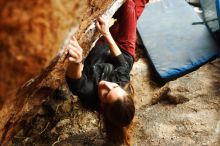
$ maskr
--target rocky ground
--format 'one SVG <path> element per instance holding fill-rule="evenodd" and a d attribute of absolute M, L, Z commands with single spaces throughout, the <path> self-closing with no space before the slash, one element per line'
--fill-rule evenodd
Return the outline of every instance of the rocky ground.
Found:
<path fill-rule="evenodd" d="M 133 123 L 132 130 L 132 145 L 137 146 L 158 146 L 189 146 L 193 145 L 200 146 L 216 146 L 220 145 L 220 58 L 206 64 L 195 71 L 177 79 L 169 82 L 163 85 L 156 83 L 157 79 L 154 74 L 145 53 L 139 47 L 138 54 L 138 58 L 133 67 L 131 74 L 131 82 L 134 88 L 135 92 L 136 116 Z M 9 145 L 20 146 L 77 146 L 92 145 L 97 146 L 101 145 L 105 142 L 103 129 L 100 115 L 94 111 L 89 111 L 81 107 L 76 96 L 70 96 L 65 99 L 55 96 L 49 102 L 45 103 L 39 111 L 36 117 L 26 122 L 21 130 L 13 138 Z M 1 97 L 4 97 L 8 94 L 2 94 L 5 91 L 12 89 L 21 84 L 31 76 L 35 74 L 48 63 L 45 63 L 50 60 L 52 55 L 42 62 L 38 60 L 37 64 L 39 64 L 36 72 L 30 72 L 33 66 L 25 63 L 29 61 L 23 59 L 27 50 L 22 50 L 17 58 L 12 56 L 20 53 L 12 53 L 16 50 L 15 43 L 21 41 L 18 35 L 14 43 L 13 39 L 7 41 L 11 49 L 7 51 L 2 49 L 1 61 L 7 62 L 7 56 L 15 59 L 8 63 L 10 67 L 17 61 L 22 63 L 18 64 L 16 68 L 10 72 L 6 65 L 4 71 L 11 73 L 6 76 L 3 81 L 9 85 L 3 89 L 1 86 Z M 52 18 L 56 16 L 59 18 L 57 24 L 58 32 L 63 32 L 62 35 L 55 38 L 61 42 L 66 30 L 65 28 L 78 22 L 71 22 L 61 25 L 63 20 L 62 16 L 65 11 L 60 8 L 59 0 L 53 6 L 60 12 L 57 14 L 52 13 L 44 15 Z M 25 66 L 28 73 L 21 82 L 14 80 L 22 77 L 25 71 L 18 66 Z M 40 44 L 42 44 L 39 34 L 31 31 L 27 31 L 27 36 L 33 33 L 34 39 L 38 36 Z M 49 42 L 48 46 L 52 50 L 44 50 L 40 47 L 38 47 L 39 52 L 49 51 L 44 54 L 53 50 L 54 54 L 57 50 L 52 49 Z M 1 46 L 7 46 L 2 43 L 8 31 L 5 31 L 0 38 Z M 11 23 L 4 20 L 4 23 L 1 22 L 0 29 Z M 49 30 L 49 28 L 43 26 L 43 22 L 39 20 L 38 24 L 42 26 L 42 30 Z M 25 38 L 26 42 L 25 45 L 35 46 L 34 43 L 28 43 L 29 39 Z M 26 28 L 19 30 L 21 36 L 23 31 L 26 32 Z M 75 3 L 67 10 L 71 11 Z M 81 18 L 76 15 L 77 21 Z M 41 54 L 37 54 L 35 57 L 41 56 Z M 92 5 L 95 1 L 90 1 Z M 59 47 L 58 42 L 55 46 Z M 14 79 L 10 80 L 11 75 Z M 41 18 L 43 15 L 38 14 Z M 12 32 L 16 33 L 16 29 Z M 52 32 L 56 32 L 55 28 Z M 24 12 L 17 14 L 24 14 Z M 86 9 L 80 9 L 82 11 Z"/>
<path fill-rule="evenodd" d="M 176 145 L 180 145 L 184 146 L 189 145 L 205 145 L 209 146 L 220 145 L 220 126 L 219 128 L 220 120 L 220 115 L 219 111 L 220 107 L 220 80 L 220 59 L 216 59 L 216 60 L 212 62 L 205 65 L 196 71 L 178 79 L 164 85 L 170 89 L 169 96 L 166 97 L 153 105 L 143 103 L 137 110 L 138 125 L 135 133 L 135 137 L 134 144 L 139 145 L 160 145 L 165 146 Z M 151 100 L 155 96 L 150 95 L 146 92 L 145 96 L 141 98 L 147 98 L 147 100 Z M 183 103 L 178 99 L 183 99 Z M 176 104 L 179 100 L 180 104 Z M 188 101 L 185 99 L 189 99 Z M 161 90 L 162 88 L 158 89 Z"/>

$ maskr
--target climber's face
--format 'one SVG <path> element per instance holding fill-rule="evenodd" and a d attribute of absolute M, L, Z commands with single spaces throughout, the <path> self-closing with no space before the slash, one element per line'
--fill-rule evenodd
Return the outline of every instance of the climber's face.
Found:
<path fill-rule="evenodd" d="M 98 93 L 101 103 L 112 103 L 116 101 L 117 100 L 123 100 L 123 99 L 127 94 L 124 89 L 122 89 L 119 85 L 115 83 L 102 80 L 102 81 L 99 82 L 98 89 Z"/>

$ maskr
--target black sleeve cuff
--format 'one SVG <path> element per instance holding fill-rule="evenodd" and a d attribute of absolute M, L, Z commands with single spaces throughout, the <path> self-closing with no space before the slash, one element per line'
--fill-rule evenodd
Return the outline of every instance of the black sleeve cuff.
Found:
<path fill-rule="evenodd" d="M 123 55 L 124 54 L 120 54 L 120 55 L 113 57 L 115 65 L 120 66 L 122 66 L 126 64 L 126 61 Z"/>
<path fill-rule="evenodd" d="M 66 81 L 70 90 L 73 94 L 77 95 L 77 94 L 80 90 L 81 78 L 79 79 L 75 79 L 69 78 L 67 75 L 66 77 Z"/>

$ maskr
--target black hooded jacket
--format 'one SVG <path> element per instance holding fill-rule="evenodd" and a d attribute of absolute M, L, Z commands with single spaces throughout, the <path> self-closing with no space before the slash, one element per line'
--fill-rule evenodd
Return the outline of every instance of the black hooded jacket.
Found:
<path fill-rule="evenodd" d="M 73 94 L 77 95 L 80 99 L 84 106 L 92 108 L 96 108 L 99 103 L 98 92 L 98 83 L 102 80 L 111 81 L 109 82 L 114 82 L 122 86 L 127 83 L 130 79 L 129 74 L 133 65 L 133 57 L 121 49 L 122 53 L 121 55 L 113 57 L 110 52 L 109 46 L 104 42 L 100 42 L 94 47 L 87 57 L 84 62 L 84 67 L 82 73 L 82 75 L 80 79 L 73 79 L 66 77 L 67 82 L 70 90 L 71 90 Z"/>

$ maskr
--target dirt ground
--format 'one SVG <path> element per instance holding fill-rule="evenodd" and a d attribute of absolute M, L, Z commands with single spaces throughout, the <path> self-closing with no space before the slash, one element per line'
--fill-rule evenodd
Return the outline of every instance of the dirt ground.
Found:
<path fill-rule="evenodd" d="M 159 145 L 164 146 L 179 145 L 183 146 L 198 145 L 209 146 L 220 145 L 220 129 L 219 125 L 220 121 L 220 115 L 219 111 L 220 107 L 220 63 L 220 59 L 219 58 L 214 61 L 205 65 L 199 69 L 174 81 L 168 83 L 163 87 L 169 87 L 171 96 L 160 100 L 156 104 L 152 105 L 146 104 L 150 100 L 157 94 L 157 90 L 153 95 L 146 93 L 144 97 L 142 95 L 138 97 L 145 98 L 145 102 L 141 103 L 137 110 L 138 126 L 137 130 L 135 133 L 135 145 Z M 189 99 L 182 103 L 176 104 L 173 99 L 176 101 L 182 101 L 177 99 Z"/>

